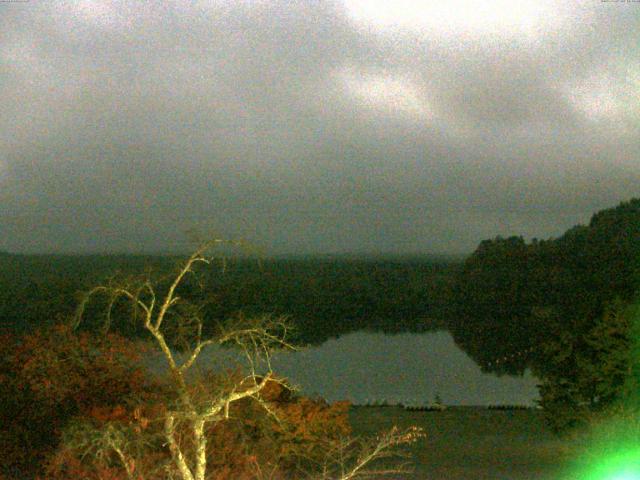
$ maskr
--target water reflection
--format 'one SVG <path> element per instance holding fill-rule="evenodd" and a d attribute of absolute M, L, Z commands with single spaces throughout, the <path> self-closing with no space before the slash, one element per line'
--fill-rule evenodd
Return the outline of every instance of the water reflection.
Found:
<path fill-rule="evenodd" d="M 418 405 L 431 403 L 437 395 L 448 405 L 470 405 L 511 404 L 532 405 L 538 397 L 536 386 L 537 380 L 527 372 L 523 377 L 496 376 L 482 373 L 477 365 L 462 351 L 457 347 L 449 333 L 443 331 L 420 334 L 402 334 L 388 335 L 380 333 L 356 332 L 328 341 L 321 345 L 296 352 L 278 353 L 273 360 L 274 370 L 298 386 L 305 395 L 320 396 L 330 401 L 347 399 L 355 403 L 380 402 L 412 404 Z M 206 367 L 233 363 L 235 357 L 229 351 L 223 352 L 216 348 L 203 350 L 200 365 Z"/>
<path fill-rule="evenodd" d="M 329 400 L 349 399 L 357 403 L 386 400 L 391 403 L 430 403 L 438 394 L 444 403 L 452 405 L 515 404 L 532 404 L 537 397 L 536 379 L 529 374 L 522 377 L 499 377 L 489 374 L 483 374 L 475 363 L 457 347 L 448 332 L 387 335 L 379 333 L 356 332 L 303 351 L 281 355 L 274 361 L 275 369 L 295 383 L 299 384 L 306 393 L 319 395 Z"/>

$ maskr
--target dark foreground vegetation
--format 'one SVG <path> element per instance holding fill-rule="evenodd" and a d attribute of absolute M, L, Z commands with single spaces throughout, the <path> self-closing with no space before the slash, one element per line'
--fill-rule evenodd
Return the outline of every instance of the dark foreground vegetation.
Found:
<path fill-rule="evenodd" d="M 57 325 L 19 338 L 5 334 L 0 340 L 0 360 L 2 367 L 0 378 L 0 479 L 15 480 L 38 479 L 130 480 L 201 479 L 236 480 L 261 478 L 280 479 L 343 479 L 343 472 L 356 472 L 362 457 L 372 464 L 382 452 L 386 458 L 396 446 L 412 443 L 421 436 L 416 428 L 401 430 L 393 427 L 384 433 L 378 431 L 367 440 L 352 439 L 347 402 L 328 403 L 303 397 L 289 390 L 284 379 L 262 377 L 256 381 L 237 372 L 223 372 L 205 375 L 200 381 L 188 383 L 184 393 L 172 383 L 149 378 L 141 357 L 146 349 L 114 333 L 98 337 L 85 333 L 77 334 L 68 325 Z M 224 411 L 203 424 L 205 476 L 185 474 L 177 464 L 175 450 L 182 452 L 190 471 L 197 471 L 196 448 L 197 438 L 190 429 L 190 417 L 181 402 L 182 396 L 199 404 L 192 415 L 203 415 L 203 407 L 219 404 Z M 396 462 L 388 471 L 400 472 Z"/>

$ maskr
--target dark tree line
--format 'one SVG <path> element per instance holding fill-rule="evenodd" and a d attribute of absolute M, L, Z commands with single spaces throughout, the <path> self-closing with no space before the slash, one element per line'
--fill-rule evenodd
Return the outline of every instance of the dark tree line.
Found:
<path fill-rule="evenodd" d="M 207 297 L 205 328 L 215 329 L 216 322 L 239 315 L 287 315 L 295 326 L 296 342 L 304 344 L 319 344 L 330 338 L 362 329 L 387 332 L 427 331 L 446 328 L 446 320 L 451 314 L 451 294 L 455 273 L 462 263 L 456 259 L 423 257 L 419 258 L 324 258 L 305 257 L 269 259 L 231 258 L 224 264 L 213 265 L 209 274 L 197 282 L 190 278 L 186 279 L 183 294 L 195 302 Z M 73 314 L 78 301 L 77 293 L 112 277 L 146 271 L 161 286 L 180 258 L 173 257 L 118 255 L 57 256 L 53 255 L 0 255 L 0 330 L 27 331 Z M 118 322 L 120 332 L 130 337 L 139 333 L 125 322 Z M 126 303 L 115 305 L 114 314 L 128 317 L 130 313 Z M 96 305 L 90 318 L 99 319 L 104 306 Z"/>
<path fill-rule="evenodd" d="M 458 309 L 449 327 L 456 341 L 487 372 L 521 374 L 528 367 L 542 380 L 541 393 L 542 404 L 558 429 L 577 423 L 586 414 L 606 408 L 622 395 L 623 378 L 629 371 L 633 360 L 629 353 L 632 345 L 630 331 L 635 313 L 632 305 L 640 285 L 640 199 L 633 199 L 616 207 L 595 213 L 588 226 L 576 226 L 557 239 L 526 243 L 522 237 L 498 238 L 484 241 L 466 261 L 456 281 L 455 293 Z"/>

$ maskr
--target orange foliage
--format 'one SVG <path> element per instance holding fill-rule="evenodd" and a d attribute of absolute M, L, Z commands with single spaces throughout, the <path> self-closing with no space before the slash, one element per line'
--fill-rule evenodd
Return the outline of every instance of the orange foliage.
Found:
<path fill-rule="evenodd" d="M 324 459 L 329 443 L 350 435 L 351 430 L 348 420 L 349 402 L 340 402 L 330 405 L 323 401 L 296 396 L 279 382 L 271 380 L 261 393 L 262 400 L 266 402 L 273 415 L 266 412 L 263 406 L 252 400 L 244 400 L 232 406 L 229 420 L 213 426 L 209 432 L 209 445 L 212 470 L 216 472 L 220 480 L 230 480 L 234 478 L 255 478 L 256 470 L 271 472 L 271 478 L 294 478 L 297 470 Z M 229 464 L 234 466 L 231 472 L 225 477 Z M 240 477 L 241 473 L 247 477 Z"/>
<path fill-rule="evenodd" d="M 0 378 L 0 423 L 3 427 L 0 437 L 0 447 L 3 452 L 3 469 L 5 474 L 25 478 L 36 472 L 46 456 L 55 450 L 62 431 L 70 419 L 79 415 L 88 415 L 95 409 L 114 407 L 145 389 L 145 375 L 139 363 L 139 349 L 126 339 L 112 334 L 97 338 L 85 333 L 76 334 L 68 325 L 57 325 L 22 336 L 4 335 L 0 344 L 0 362 L 2 374 Z"/>
<path fill-rule="evenodd" d="M 0 442 L 4 455 L 6 478 L 30 478 L 36 473 L 49 480 L 83 479 L 92 480 L 126 480 L 128 476 L 121 459 L 114 451 L 94 451 L 86 456 L 86 447 L 75 443 L 72 437 L 61 443 L 62 432 L 81 420 L 97 433 L 111 425 L 123 432 L 135 451 L 126 458 L 133 475 L 146 480 L 160 480 L 167 477 L 166 468 L 174 469 L 163 428 L 167 405 L 175 399 L 169 388 L 148 381 L 141 366 L 138 346 L 123 338 L 112 334 L 97 338 L 84 333 L 76 334 L 67 326 L 59 325 L 20 338 L 6 337 L 0 344 L 0 392 L 4 400 L 0 410 L 0 422 L 4 427 Z M 257 472 L 267 472 L 272 479 L 296 478 L 295 472 L 322 458 L 329 443 L 350 433 L 347 415 L 349 405 L 345 402 L 328 405 L 324 401 L 298 397 L 277 381 L 270 381 L 261 393 L 262 406 L 255 399 L 246 399 L 232 404 L 229 419 L 211 423 L 208 427 L 208 471 L 210 480 L 246 480 L 256 477 Z M 214 392 L 238 385 L 239 374 L 225 373 L 210 375 L 191 385 L 193 398 L 205 399 Z M 185 453 L 193 449 L 187 423 L 176 425 L 176 437 Z M 268 413 L 264 405 L 275 415 Z"/>
<path fill-rule="evenodd" d="M 276 382 L 271 382 L 265 390 L 263 397 L 278 419 L 271 416 L 254 400 L 247 399 L 232 405 L 229 419 L 210 424 L 207 431 L 208 443 L 207 457 L 208 465 L 208 480 L 247 480 L 256 478 L 257 472 L 267 472 L 273 480 L 295 478 L 297 470 L 324 458 L 328 442 L 349 435 L 350 429 L 347 419 L 348 404 L 343 402 L 328 406 L 325 402 L 292 396 L 291 392 Z M 138 444 L 148 445 L 143 455 L 135 460 L 136 472 L 144 472 L 145 480 L 160 480 L 166 477 L 166 471 L 156 469 L 158 465 L 171 465 L 171 458 L 162 436 L 164 405 L 160 403 L 139 405 L 131 409 L 95 407 L 91 412 L 91 417 L 97 428 L 110 422 L 114 422 L 133 427 L 133 434 Z M 121 463 L 113 454 L 98 461 L 94 457 L 80 462 L 81 452 L 70 445 L 64 445 L 48 465 L 46 478 L 54 480 L 77 478 L 119 480 L 127 475 Z M 189 455 L 193 447 L 187 423 L 176 428 L 176 437 L 183 451 Z"/>

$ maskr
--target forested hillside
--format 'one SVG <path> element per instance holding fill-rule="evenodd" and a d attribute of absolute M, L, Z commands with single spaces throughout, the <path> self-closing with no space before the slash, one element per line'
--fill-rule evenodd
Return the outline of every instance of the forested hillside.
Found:
<path fill-rule="evenodd" d="M 576 226 L 557 239 L 524 241 L 522 237 L 497 238 L 483 241 L 465 263 L 458 276 L 455 289 L 458 315 L 452 317 L 449 325 L 457 343 L 466 351 L 487 371 L 517 373 L 537 360 L 544 363 L 545 359 L 536 357 L 536 347 L 551 337 L 556 337 L 561 330 L 582 331 L 591 327 L 602 314 L 607 304 L 618 298 L 628 303 L 638 289 L 640 269 L 640 199 L 635 199 L 594 214 L 588 226 Z"/>
<path fill-rule="evenodd" d="M 640 284 L 640 199 L 635 199 L 594 214 L 588 226 L 576 226 L 557 239 L 526 243 L 522 237 L 498 238 L 483 241 L 465 263 L 456 281 L 457 314 L 451 317 L 450 329 L 457 343 L 486 371 L 500 373 L 521 373 L 529 366 L 542 381 L 541 394 L 543 405 L 559 423 L 560 412 L 570 412 L 575 418 L 565 420 L 568 425 L 577 419 L 579 410 L 596 410 L 604 408 L 620 397 L 632 363 L 630 355 L 632 319 L 636 313 L 633 306 Z"/>
<path fill-rule="evenodd" d="M 289 316 L 296 327 L 296 340 L 301 343 L 320 343 L 331 337 L 362 329 L 390 332 L 411 331 L 426 331 L 444 328 L 450 311 L 453 280 L 461 265 L 457 259 L 445 257 L 387 258 L 308 257 L 268 259 L 232 258 L 214 263 L 200 283 L 186 282 L 184 287 L 193 300 L 207 300 L 206 312 L 209 327 L 219 320 L 241 314 L 250 315 L 271 314 Z M 72 315 L 80 299 L 79 293 L 117 274 L 139 275 L 144 272 L 154 278 L 161 278 L 171 273 L 180 259 L 175 257 L 120 255 L 59 256 L 51 255 L 33 255 L 29 256 L 5 254 L 0 256 L 0 324 L 4 329 L 25 330 Z M 127 321 L 113 324 L 129 335 Z"/>

